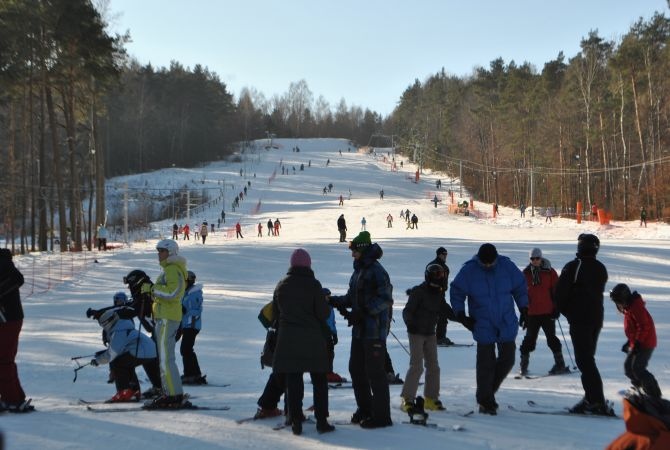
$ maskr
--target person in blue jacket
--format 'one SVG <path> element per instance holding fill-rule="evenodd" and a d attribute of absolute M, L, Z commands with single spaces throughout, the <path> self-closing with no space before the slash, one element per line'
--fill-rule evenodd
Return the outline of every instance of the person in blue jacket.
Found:
<path fill-rule="evenodd" d="M 98 320 L 99 325 L 105 330 L 109 340 L 107 349 L 97 352 L 94 359 L 90 363 L 93 367 L 108 363 L 113 374 L 117 392 L 108 402 L 120 402 L 139 401 L 141 395 L 137 378 L 135 371 L 135 367 L 142 365 L 155 390 L 161 390 L 161 381 L 156 346 L 153 340 L 135 328 L 132 320 L 119 318 L 118 310 L 110 309 L 102 314 Z"/>
<path fill-rule="evenodd" d="M 198 385 L 207 384 L 206 377 L 202 375 L 196 354 L 193 349 L 196 338 L 201 329 L 202 323 L 203 299 L 202 284 L 195 285 L 196 277 L 195 273 L 189 270 L 187 273 L 186 288 L 184 296 L 182 300 L 182 320 L 181 324 L 182 336 L 180 351 L 183 361 L 183 374 L 181 378 L 182 384 L 189 385 Z"/>
<path fill-rule="evenodd" d="M 493 415 L 497 414 L 498 405 L 495 400 L 495 394 L 514 365 L 516 348 L 515 341 L 519 326 L 525 329 L 528 303 L 527 285 L 524 276 L 517 266 L 507 257 L 499 255 L 495 246 L 486 242 L 479 249 L 478 253 L 465 263 L 452 282 L 450 292 L 450 302 L 458 321 L 471 331 L 477 344 L 476 375 L 477 388 L 476 395 L 480 413 Z M 520 318 L 517 319 L 514 302 L 520 311 Z M 469 316 L 465 312 L 465 303 L 467 299 Z M 498 353 L 496 357 L 496 346 Z"/>
<path fill-rule="evenodd" d="M 349 245 L 352 254 L 354 271 L 350 279 L 348 291 L 345 295 L 329 297 L 329 303 L 340 312 L 352 328 L 352 334 L 349 367 L 357 408 L 351 419 L 351 423 L 357 423 L 363 428 L 377 428 L 391 426 L 389 383 L 385 372 L 386 338 L 389 333 L 390 313 L 393 302 L 390 278 L 387 272 L 378 260 L 382 257 L 383 251 L 377 243 L 372 244 L 370 233 L 363 230 Z"/>

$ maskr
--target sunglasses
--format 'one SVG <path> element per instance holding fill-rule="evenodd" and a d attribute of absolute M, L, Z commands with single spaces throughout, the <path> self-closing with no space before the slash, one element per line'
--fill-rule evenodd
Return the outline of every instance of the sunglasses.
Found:
<path fill-rule="evenodd" d="M 536 260 L 540 260 L 542 258 L 540 257 L 531 257 L 530 260 L 532 261 Z"/>

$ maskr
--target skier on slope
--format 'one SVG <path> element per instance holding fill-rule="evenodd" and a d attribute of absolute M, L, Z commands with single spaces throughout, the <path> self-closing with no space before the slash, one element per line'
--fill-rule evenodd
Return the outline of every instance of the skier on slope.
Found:
<path fill-rule="evenodd" d="M 445 247 L 439 247 L 436 251 L 436 258 L 431 261 L 427 264 L 426 269 L 433 264 L 437 264 L 443 268 L 447 282 L 442 294 L 443 300 L 439 313 L 436 326 L 436 336 L 437 344 L 441 346 L 449 346 L 455 344 L 447 336 L 448 319 L 455 319 L 453 311 L 451 307 L 447 302 L 445 296 L 446 292 L 448 289 L 448 281 L 450 273 L 450 270 L 446 263 L 448 252 Z"/>
<path fill-rule="evenodd" d="M 530 263 L 523 271 L 527 284 L 529 300 L 528 319 L 526 334 L 520 347 L 520 375 L 527 375 L 530 353 L 535 350 L 537 338 L 541 328 L 544 332 L 547 344 L 553 354 L 555 363 L 553 367 L 548 372 L 553 375 L 569 372 L 564 361 L 561 342 L 557 337 L 555 321 L 558 316 L 558 311 L 554 299 L 558 276 L 548 260 L 544 258 L 541 249 L 533 248 L 530 253 Z"/>
<path fill-rule="evenodd" d="M 438 264 L 429 264 L 426 268 L 424 274 L 424 282 L 406 291 L 409 297 L 403 312 L 403 319 L 407 327 L 410 351 L 410 361 L 401 395 L 402 400 L 401 409 L 407 413 L 416 407 L 415 400 L 420 378 L 423 372 L 424 364 L 426 369 L 424 391 L 424 408 L 430 410 L 445 410 L 439 398 L 440 382 L 440 369 L 438 361 L 437 346 L 435 331 L 439 314 L 445 302 L 444 297 L 448 282 L 444 268 Z"/>
<path fill-rule="evenodd" d="M 112 398 L 108 400 L 109 403 L 139 401 L 141 397 L 139 383 L 135 371 L 135 367 L 142 365 L 154 388 L 160 390 L 161 382 L 155 343 L 148 337 L 134 327 L 134 323 L 130 320 L 120 318 L 118 312 L 110 308 L 99 317 L 98 322 L 110 340 L 107 349 L 97 352 L 94 359 L 90 363 L 93 367 L 109 363 L 112 371 L 117 392 Z"/>
<path fill-rule="evenodd" d="M 203 297 L 202 284 L 195 284 L 196 278 L 196 273 L 187 270 L 186 289 L 182 301 L 181 343 L 180 348 L 183 364 L 183 374 L 181 378 L 182 384 L 187 385 L 198 385 L 207 384 L 206 377 L 202 375 L 197 356 L 193 349 L 196 338 L 202 327 Z"/>

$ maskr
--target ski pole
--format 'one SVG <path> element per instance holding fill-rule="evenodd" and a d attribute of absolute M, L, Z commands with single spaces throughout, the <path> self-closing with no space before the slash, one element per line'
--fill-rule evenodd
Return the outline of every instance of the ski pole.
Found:
<path fill-rule="evenodd" d="M 392 335 L 404 350 L 409 356 L 410 354 L 410 353 L 407 349 L 392 331 L 389 329 L 390 334 Z"/>
<path fill-rule="evenodd" d="M 90 355 L 76 356 L 71 358 L 71 360 L 75 361 L 79 359 L 95 357 L 97 355 L 93 354 L 92 354 Z"/>
<path fill-rule="evenodd" d="M 73 383 L 76 382 L 78 373 L 78 371 L 82 369 L 87 366 L 91 365 L 91 362 L 81 365 L 78 360 L 75 360 L 78 366 L 78 367 L 74 369 L 74 376 Z"/>
<path fill-rule="evenodd" d="M 564 343 L 569 355 L 571 362 L 573 366 L 573 370 L 577 370 L 577 367 L 572 357 L 569 345 L 568 344 L 564 334 L 560 320 L 560 316 L 557 320 L 562 336 Z"/>

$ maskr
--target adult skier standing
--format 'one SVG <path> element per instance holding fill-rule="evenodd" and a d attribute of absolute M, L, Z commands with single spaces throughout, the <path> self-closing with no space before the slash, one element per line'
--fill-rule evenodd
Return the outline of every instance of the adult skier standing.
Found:
<path fill-rule="evenodd" d="M 349 289 L 345 295 L 329 297 L 330 304 L 337 308 L 352 328 L 352 334 L 349 366 L 357 409 L 351 419 L 351 423 L 357 423 L 364 428 L 375 428 L 391 426 L 389 383 L 385 371 L 386 340 L 390 324 L 390 310 L 393 303 L 391 282 L 388 274 L 379 261 L 383 254 L 381 247 L 376 243 L 372 244 L 370 233 L 363 230 L 350 244 L 354 270 L 349 282 Z"/>
<path fill-rule="evenodd" d="M 596 257 L 600 247 L 600 240 L 596 235 L 582 233 L 578 238 L 576 258 L 566 264 L 560 274 L 556 290 L 556 296 L 560 312 L 566 317 L 570 326 L 570 334 L 574 348 L 576 364 L 581 373 L 581 381 L 585 394 L 582 400 L 571 408 L 570 412 L 583 414 L 614 415 L 612 408 L 605 401 L 602 379 L 596 364 L 595 357 L 598 338 L 603 325 L 604 317 L 603 293 L 608 279 L 607 268 Z"/>

